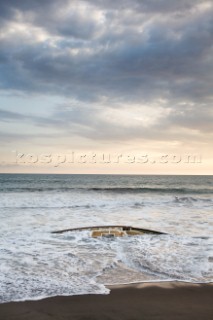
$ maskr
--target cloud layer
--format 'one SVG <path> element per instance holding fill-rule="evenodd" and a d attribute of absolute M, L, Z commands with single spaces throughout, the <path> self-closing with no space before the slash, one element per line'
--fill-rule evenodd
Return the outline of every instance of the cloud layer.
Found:
<path fill-rule="evenodd" d="M 64 102 L 54 106 L 47 117 L 24 115 L 6 110 L 6 105 L 1 108 L 1 121 L 26 121 L 37 127 L 44 125 L 55 130 L 61 129 L 66 136 L 77 135 L 91 139 L 124 141 L 133 139 L 194 141 L 198 140 L 206 143 L 206 132 L 209 140 L 212 134 L 213 50 L 213 1 L 179 0 L 131 0 L 119 1 L 87 0 L 83 1 L 55 0 L 21 0 L 1 0 L 0 5 L 0 89 L 5 94 L 23 94 L 32 97 L 36 95 L 48 96 L 55 95 L 60 96 Z"/>

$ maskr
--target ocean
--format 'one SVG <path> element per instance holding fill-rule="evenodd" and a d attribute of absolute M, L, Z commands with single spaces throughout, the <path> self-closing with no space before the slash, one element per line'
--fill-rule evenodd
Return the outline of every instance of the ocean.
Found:
<path fill-rule="evenodd" d="M 213 282 L 213 191 L 212 176 L 111 175 L 62 175 L 0 174 L 0 303 L 12 301 L 34 300 L 58 295 L 105 294 L 110 293 L 106 285 L 140 282 L 171 281 L 183 281 L 197 283 Z M 157 235 L 151 234 L 118 238 L 91 238 L 88 230 L 54 234 L 53 231 L 78 227 L 105 225 L 127 225 L 160 231 L 167 234 Z"/>

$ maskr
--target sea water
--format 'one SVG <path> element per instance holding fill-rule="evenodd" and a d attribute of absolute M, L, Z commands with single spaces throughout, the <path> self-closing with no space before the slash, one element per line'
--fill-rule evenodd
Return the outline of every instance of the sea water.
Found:
<path fill-rule="evenodd" d="M 38 299 L 58 295 L 105 294 L 109 292 L 105 285 L 138 282 L 169 281 L 181 281 L 205 283 L 213 281 L 213 188 L 211 176 L 163 176 L 97 175 L 37 175 L 1 174 L 0 179 L 0 303 L 14 301 Z M 90 238 L 90 231 L 79 231 L 54 234 L 53 231 L 71 228 L 114 224 L 119 225 L 127 225 L 161 231 L 167 234 L 157 235 L 152 234 L 115 238 Z"/>

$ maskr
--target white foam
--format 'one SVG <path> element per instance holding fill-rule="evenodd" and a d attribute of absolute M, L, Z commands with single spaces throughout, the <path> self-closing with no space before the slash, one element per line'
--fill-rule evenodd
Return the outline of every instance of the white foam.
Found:
<path fill-rule="evenodd" d="M 11 238 L 7 249 L 0 249 L 1 260 L 0 267 L 0 278 L 1 286 L 0 290 L 1 302 L 29 300 L 58 295 L 75 295 L 92 293 L 97 294 L 105 294 L 109 292 L 103 284 L 116 284 L 127 282 L 140 282 L 144 274 L 146 279 L 142 282 L 177 280 L 193 282 L 208 282 L 213 280 L 213 264 L 209 259 L 213 253 L 213 238 L 205 239 L 188 237 L 168 236 L 140 236 L 111 239 L 90 239 L 88 231 L 82 232 L 69 232 L 62 234 L 36 233 L 30 233 L 17 237 L 17 233 Z M 108 273 L 107 282 L 97 282 L 97 278 L 103 277 Z M 117 267 L 121 275 L 120 280 L 114 271 Z"/>
<path fill-rule="evenodd" d="M 211 196 L 199 195 L 188 195 L 187 201 L 179 196 L 179 201 L 175 201 L 175 196 L 171 194 L 162 195 L 158 194 L 118 194 L 80 191 L 64 192 L 40 192 L 0 193 L 0 285 L 0 296 L 1 302 L 38 299 L 50 296 L 61 295 L 70 295 L 91 293 L 104 294 L 109 293 L 104 285 L 128 282 L 150 281 L 162 281 L 175 280 L 196 282 L 210 282 L 213 278 L 213 228 L 212 201 Z M 51 234 L 51 231 L 84 226 L 118 224 L 124 224 L 170 232 L 171 236 L 141 236 L 116 239 L 92 239 L 87 231 L 81 232 L 58 234 Z M 99 282 L 104 278 L 108 282 Z M 201 236 L 209 237 L 202 240 Z"/>

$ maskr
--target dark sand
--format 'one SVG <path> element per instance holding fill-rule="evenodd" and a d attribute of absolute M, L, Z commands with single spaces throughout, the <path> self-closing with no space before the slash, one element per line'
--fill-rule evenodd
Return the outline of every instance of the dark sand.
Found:
<path fill-rule="evenodd" d="M 136 320 L 151 319 L 155 320 L 166 319 L 171 320 L 175 319 L 188 320 L 213 320 L 213 285 L 197 285 L 178 283 L 156 283 L 152 284 L 129 285 L 120 287 L 111 287 L 111 293 L 108 295 L 92 295 L 65 297 L 57 297 L 36 301 L 0 304 L 0 320 L 14 320 L 18 319 L 41 320 L 48 320 L 52 319 L 63 320 L 70 320 L 74 319 L 83 320 L 116 320 L 123 319 Z"/>

